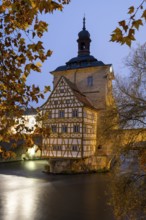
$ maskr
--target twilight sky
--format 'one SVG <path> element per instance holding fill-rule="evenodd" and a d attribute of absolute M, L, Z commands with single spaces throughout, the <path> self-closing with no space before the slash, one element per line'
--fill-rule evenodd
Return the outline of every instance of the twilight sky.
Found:
<path fill-rule="evenodd" d="M 45 85 L 50 85 L 52 89 L 52 82 L 53 78 L 49 72 L 57 68 L 58 66 L 63 65 L 70 59 L 77 56 L 77 44 L 78 32 L 82 30 L 83 19 L 84 13 L 86 18 L 86 28 L 90 33 L 91 39 L 92 41 L 90 50 L 92 55 L 97 59 L 102 61 L 106 64 L 113 64 L 115 74 L 124 74 L 128 71 L 123 68 L 123 59 L 129 54 L 130 50 L 126 45 L 122 46 L 116 43 L 109 42 L 111 32 L 116 28 L 118 21 L 125 19 L 129 19 L 127 14 L 128 8 L 136 2 L 135 6 L 138 6 L 141 0 L 134 1 L 132 0 L 101 0 L 103 1 L 95 0 L 71 0 L 70 4 L 65 6 L 63 12 L 57 11 L 50 15 L 43 16 L 43 19 L 48 22 L 49 26 L 48 31 L 42 39 L 46 48 L 47 49 L 51 49 L 53 52 L 52 56 L 43 64 L 42 69 L 42 73 L 32 73 L 29 79 L 29 83 L 34 83 L 42 88 Z M 132 44 L 132 48 L 134 48 L 139 44 L 143 44 L 146 39 L 146 25 L 139 30 L 136 35 L 136 41 Z M 41 99 L 39 105 L 43 104 L 46 101 Z M 49 95 L 47 93 L 46 99 Z"/>

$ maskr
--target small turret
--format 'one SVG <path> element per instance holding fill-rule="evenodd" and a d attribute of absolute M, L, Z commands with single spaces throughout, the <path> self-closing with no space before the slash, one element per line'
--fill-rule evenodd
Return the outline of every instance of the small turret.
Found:
<path fill-rule="evenodd" d="M 85 21 L 85 16 L 83 19 L 83 27 L 82 31 L 79 32 L 78 37 L 79 37 L 77 41 L 78 43 L 78 54 L 79 56 L 90 55 L 90 44 L 91 40 L 90 37 L 90 33 L 86 30 Z"/>

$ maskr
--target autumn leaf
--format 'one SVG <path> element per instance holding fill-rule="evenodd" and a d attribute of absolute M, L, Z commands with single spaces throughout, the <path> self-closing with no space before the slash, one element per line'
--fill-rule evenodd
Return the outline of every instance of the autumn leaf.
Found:
<path fill-rule="evenodd" d="M 129 9 L 128 14 L 132 14 L 134 11 L 135 10 L 134 6 L 133 6 L 129 7 Z"/>
<path fill-rule="evenodd" d="M 35 65 L 38 67 L 42 67 L 42 64 L 39 62 L 38 61 Z"/>
<path fill-rule="evenodd" d="M 28 133 L 31 130 L 25 126 L 23 115 L 26 109 L 31 106 L 32 101 L 38 103 L 39 99 L 44 97 L 44 91 L 40 91 L 39 87 L 34 85 L 27 85 L 27 79 L 32 71 L 41 72 L 41 67 L 43 63 L 53 52 L 47 48 L 45 48 L 41 39 L 43 35 L 48 29 L 48 25 L 46 21 L 41 20 L 40 12 L 45 13 L 51 13 L 57 10 L 63 10 L 63 4 L 69 3 L 69 1 L 61 0 L 57 1 L 47 0 L 27 0 L 11 1 L 2 1 L 0 8 L 0 39 L 1 37 L 0 46 L 0 56 L 1 64 L 0 69 L 1 75 L 0 92 L 1 90 L 0 99 L 0 106 L 1 128 L 0 141 L 9 143 L 10 144 L 13 139 L 14 143 L 11 144 L 11 148 L 15 147 L 18 143 L 18 141 L 23 140 L 25 147 L 27 141 L 28 145 L 33 145 L 32 136 L 21 132 L 25 129 Z M 0 153 L 2 153 L 4 158 L 6 158 L 14 156 L 12 152 L 14 150 L 7 152 L 1 145 Z M 45 92 L 51 89 L 48 85 L 48 88 L 44 88 Z M 38 36 L 41 40 L 38 41 Z"/>
<path fill-rule="evenodd" d="M 126 19 L 119 22 L 119 27 L 116 27 L 120 29 L 121 29 L 122 33 L 120 33 L 114 30 L 111 35 L 111 37 L 110 41 L 115 42 L 122 44 L 127 44 L 125 45 L 131 46 L 132 42 L 136 40 L 135 35 L 135 31 L 132 35 L 130 30 L 132 29 L 139 30 L 140 27 L 144 25 L 144 23 L 146 20 L 146 10 L 144 6 L 146 2 L 146 1 L 141 1 L 141 2 L 137 7 L 133 6 L 129 7 L 128 13 L 129 15 L 129 19 L 126 18 Z M 142 14 L 141 16 L 141 12 L 142 10 Z"/>
<path fill-rule="evenodd" d="M 146 10 L 144 10 L 142 16 L 140 16 L 146 20 Z"/>
<path fill-rule="evenodd" d="M 143 25 L 143 23 L 141 19 L 137 19 L 139 20 L 136 20 L 132 22 L 132 26 L 136 28 L 138 30 L 141 25 Z"/>
<path fill-rule="evenodd" d="M 44 94 L 45 93 L 46 93 L 50 91 L 50 86 L 45 86 Z"/>

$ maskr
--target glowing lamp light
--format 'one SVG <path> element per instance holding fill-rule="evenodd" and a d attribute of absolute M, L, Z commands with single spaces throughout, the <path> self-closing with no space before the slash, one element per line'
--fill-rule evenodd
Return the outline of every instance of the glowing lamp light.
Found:
<path fill-rule="evenodd" d="M 35 155 L 35 147 L 31 147 L 33 148 L 29 148 L 28 151 L 29 156 L 32 157 Z"/>
<path fill-rule="evenodd" d="M 113 67 L 111 65 L 110 67 L 110 73 L 114 72 L 113 71 Z"/>

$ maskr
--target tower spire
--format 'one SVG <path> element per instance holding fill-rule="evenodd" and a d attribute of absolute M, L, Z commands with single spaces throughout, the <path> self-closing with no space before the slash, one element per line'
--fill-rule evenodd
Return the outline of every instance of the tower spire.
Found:
<path fill-rule="evenodd" d="M 85 16 L 84 14 L 83 21 L 83 30 L 86 30 L 85 23 L 85 19 L 86 21 Z"/>

